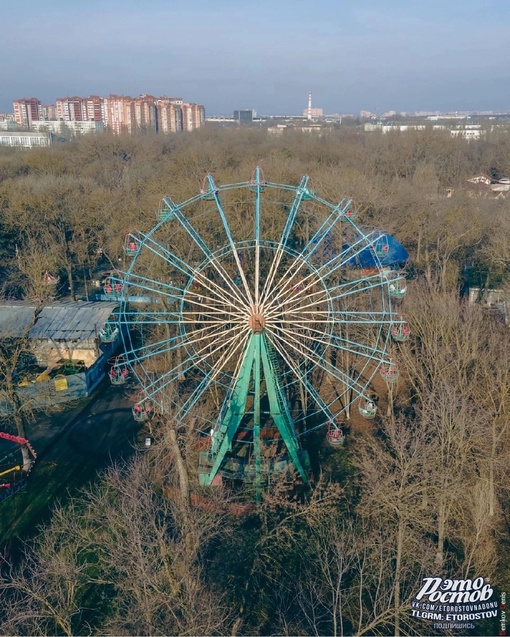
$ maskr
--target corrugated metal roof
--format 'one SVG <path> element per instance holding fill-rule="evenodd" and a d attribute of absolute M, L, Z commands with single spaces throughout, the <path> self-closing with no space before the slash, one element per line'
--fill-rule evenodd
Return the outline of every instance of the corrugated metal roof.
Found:
<path fill-rule="evenodd" d="M 118 306 L 118 302 L 62 302 L 43 307 L 35 323 L 28 333 L 29 338 L 35 340 L 46 340 L 72 342 L 87 340 L 96 337 L 112 313 Z M 18 338 L 22 336 L 34 321 L 35 306 L 22 304 L 11 303 L 7 304 L 0 304 L 0 338 Z"/>
<path fill-rule="evenodd" d="M 12 302 L 0 304 L 0 339 L 13 338 L 20 338 L 24 336 L 26 332 L 33 323 L 35 315 L 36 306 L 28 305 L 18 302 Z"/>

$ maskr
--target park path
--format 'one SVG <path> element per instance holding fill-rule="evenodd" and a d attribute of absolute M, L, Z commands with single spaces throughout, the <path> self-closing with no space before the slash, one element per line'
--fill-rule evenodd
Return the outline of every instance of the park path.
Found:
<path fill-rule="evenodd" d="M 38 458 L 23 490 L 0 503 L 0 550 L 9 553 L 17 548 L 22 540 L 29 538 L 37 532 L 37 528 L 48 519 L 52 506 L 58 501 L 63 502 L 97 477 L 97 472 L 117 460 L 130 455 L 141 445 L 138 441 L 140 425 L 133 420 L 131 409 L 133 403 L 130 397 L 132 390 L 128 387 L 114 387 L 105 382 L 98 387 L 90 397 L 75 404 L 49 414 L 40 414 L 28 428 L 27 437 L 38 454 Z"/>

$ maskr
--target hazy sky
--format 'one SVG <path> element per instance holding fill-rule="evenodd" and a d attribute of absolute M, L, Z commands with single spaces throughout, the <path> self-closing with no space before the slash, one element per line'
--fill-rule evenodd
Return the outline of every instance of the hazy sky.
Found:
<path fill-rule="evenodd" d="M 211 0 L 0 0 L 0 111 L 12 111 L 12 99 L 36 96 L 44 103 L 54 103 L 57 97 L 118 94 L 137 95 L 141 93 L 175 96 L 205 105 L 207 114 L 231 114 L 235 108 L 255 108 L 259 114 L 301 113 L 306 106 L 308 89 L 313 91 L 313 104 L 328 113 L 397 110 L 510 110 L 510 0 Z"/>

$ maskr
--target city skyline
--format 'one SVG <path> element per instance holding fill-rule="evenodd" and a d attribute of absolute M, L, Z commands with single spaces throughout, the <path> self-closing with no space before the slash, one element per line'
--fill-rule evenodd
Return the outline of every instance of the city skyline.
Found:
<path fill-rule="evenodd" d="M 237 0 L 147 1 L 141 6 L 133 0 L 89 0 L 86 6 L 53 0 L 50 7 L 27 0 L 13 12 L 4 12 L 0 29 L 0 55 L 9 62 L 0 69 L 0 111 L 11 112 L 13 100 L 37 96 L 44 105 L 66 95 L 98 95 L 114 93 L 121 95 L 186 95 L 190 102 L 204 104 L 207 115 L 229 115 L 235 109 L 252 108 L 262 115 L 302 113 L 306 106 L 308 89 L 313 91 L 314 105 L 328 113 L 344 113 L 400 111 L 510 110 L 508 33 L 510 24 L 510 5 L 497 0 L 452 0 L 448 3 L 431 0 L 427 4 L 398 0 L 386 0 L 383 7 L 375 0 L 341 3 L 331 0 L 317 0 L 312 4 L 303 0 L 241 2 Z"/>

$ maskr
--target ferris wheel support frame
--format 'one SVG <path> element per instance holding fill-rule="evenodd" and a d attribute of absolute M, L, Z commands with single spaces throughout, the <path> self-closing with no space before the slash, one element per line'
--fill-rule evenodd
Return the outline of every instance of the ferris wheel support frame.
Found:
<path fill-rule="evenodd" d="M 254 331 L 249 338 L 233 389 L 229 405 L 224 418 L 221 414 L 211 433 L 211 448 L 209 455 L 211 466 L 209 471 L 200 474 L 200 485 L 210 486 L 221 467 L 244 417 L 247 412 L 246 407 L 252 379 L 254 388 L 253 421 L 253 441 L 255 461 L 255 483 L 258 491 L 262 481 L 261 442 L 260 432 L 261 426 L 261 402 L 263 395 L 263 379 L 269 403 L 269 415 L 273 420 L 289 453 L 291 461 L 305 484 L 309 482 L 308 473 L 302 460 L 304 452 L 300 450 L 293 428 L 292 418 L 278 383 L 276 371 L 271 363 L 268 343 L 264 333 Z"/>

